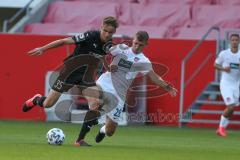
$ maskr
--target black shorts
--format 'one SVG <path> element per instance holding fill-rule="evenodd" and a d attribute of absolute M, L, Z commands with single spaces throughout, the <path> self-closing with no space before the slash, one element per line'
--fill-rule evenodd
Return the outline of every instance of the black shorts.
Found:
<path fill-rule="evenodd" d="M 50 85 L 52 89 L 56 91 L 61 93 L 66 92 L 68 92 L 68 90 L 75 86 L 77 86 L 80 90 L 81 91 L 87 87 L 96 86 L 96 84 L 93 79 L 92 76 L 94 75 L 85 74 L 84 69 L 82 68 L 72 72 L 68 72 L 70 71 L 65 67 L 62 67 L 60 70 L 55 73 L 52 74 L 50 78 Z"/>
<path fill-rule="evenodd" d="M 78 55 L 76 56 L 70 56 L 64 60 L 64 64 L 57 70 L 59 71 L 54 74 L 50 78 L 50 84 L 52 89 L 61 93 L 66 92 L 71 88 L 76 85 L 82 90 L 83 89 L 87 87 L 95 86 L 96 85 L 94 79 L 95 79 L 94 75 L 100 61 L 100 59 L 95 57 L 92 55 Z M 58 76 L 56 73 L 59 73 Z"/>

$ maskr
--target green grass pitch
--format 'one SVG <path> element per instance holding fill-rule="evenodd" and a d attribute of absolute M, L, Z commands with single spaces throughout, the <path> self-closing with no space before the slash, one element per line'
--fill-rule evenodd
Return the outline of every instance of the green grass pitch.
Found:
<path fill-rule="evenodd" d="M 76 147 L 72 145 L 79 131 L 80 125 L 67 123 L 53 123 L 31 122 L 18 122 L 0 121 L 0 160 L 114 160 L 112 159 L 121 160 L 187 160 L 237 160 L 240 156 L 240 133 L 237 131 L 229 131 L 228 137 L 222 138 L 215 135 L 215 130 L 211 129 L 195 129 L 187 128 L 181 129 L 174 127 L 139 126 L 135 126 L 119 127 L 114 136 L 112 137 L 106 137 L 101 143 L 97 144 L 94 141 L 95 135 L 97 134 L 99 127 L 93 128 L 86 138 L 87 142 L 93 145 L 92 147 Z M 45 136 L 48 130 L 55 127 L 60 128 L 63 130 L 66 136 L 65 143 L 61 146 L 54 146 L 48 145 Z"/>

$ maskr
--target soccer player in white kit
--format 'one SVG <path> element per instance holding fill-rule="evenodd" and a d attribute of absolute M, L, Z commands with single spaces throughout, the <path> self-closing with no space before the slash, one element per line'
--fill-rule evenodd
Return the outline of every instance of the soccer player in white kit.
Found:
<path fill-rule="evenodd" d="M 240 77 L 240 70 L 239 66 L 240 60 L 240 53 L 238 49 L 240 39 L 238 34 L 233 34 L 230 36 L 230 40 L 231 48 L 226 50 L 221 51 L 215 61 L 214 67 L 218 70 L 222 72 L 220 83 L 220 91 L 226 106 L 226 108 L 221 116 L 219 127 L 216 132 L 219 136 L 223 136 L 223 137 L 227 136 L 226 129 L 229 123 L 229 121 L 232 116 L 234 111 L 234 107 L 239 106 L 239 97 Z"/>
<path fill-rule="evenodd" d="M 120 120 L 123 109 L 128 88 L 133 80 L 137 75 L 139 73 L 149 76 L 152 81 L 157 85 L 164 88 L 172 96 L 176 96 L 177 90 L 172 86 L 166 82 L 159 76 L 154 72 L 151 63 L 147 57 L 142 52 L 145 46 L 147 45 L 149 37 L 147 32 L 143 31 L 138 31 L 135 35 L 133 39 L 133 43 L 132 47 L 128 47 L 127 45 L 121 44 L 111 47 L 110 50 L 111 53 L 114 57 L 113 61 L 110 66 L 110 72 L 103 73 L 96 82 L 97 86 L 93 87 L 89 87 L 89 90 L 84 90 L 83 94 L 88 101 L 89 106 L 90 110 L 97 110 L 100 104 L 102 103 L 104 109 L 106 113 L 106 119 L 105 124 L 100 130 L 98 134 L 95 139 L 97 143 L 101 142 L 105 136 L 105 134 L 108 136 L 112 136 L 117 128 L 119 119 Z M 99 102 L 102 100 L 103 102 Z"/>

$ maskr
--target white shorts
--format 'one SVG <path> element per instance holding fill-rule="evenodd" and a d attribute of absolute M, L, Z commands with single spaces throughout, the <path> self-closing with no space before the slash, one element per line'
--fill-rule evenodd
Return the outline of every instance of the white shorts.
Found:
<path fill-rule="evenodd" d="M 239 106 L 239 85 L 232 84 L 221 82 L 220 85 L 220 91 L 224 101 L 227 106 Z"/>
<path fill-rule="evenodd" d="M 122 114 L 124 106 L 125 100 L 122 98 L 120 98 L 111 82 L 108 81 L 100 76 L 100 77 L 96 82 L 97 85 L 100 86 L 103 92 L 103 96 L 104 104 L 102 108 L 108 117 L 113 121 L 117 123 L 123 118 L 123 114 Z"/>

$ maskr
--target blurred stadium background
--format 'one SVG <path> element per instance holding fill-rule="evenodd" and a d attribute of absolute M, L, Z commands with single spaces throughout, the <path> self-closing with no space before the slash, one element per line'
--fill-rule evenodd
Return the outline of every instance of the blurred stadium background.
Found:
<path fill-rule="evenodd" d="M 65 94 L 53 108 L 49 109 L 34 108 L 30 113 L 22 113 L 21 106 L 24 101 L 37 92 L 47 95 L 49 88 L 49 75 L 61 64 L 63 59 L 72 52 L 74 46 L 66 46 L 51 50 L 45 55 L 38 57 L 29 57 L 26 53 L 30 50 L 55 40 L 91 29 L 98 29 L 102 18 L 106 16 L 114 16 L 118 18 L 120 25 L 114 38 L 115 42 L 128 41 L 137 30 L 146 30 L 150 35 L 150 41 L 145 53 L 152 61 L 157 72 L 174 85 L 179 91 L 178 97 L 172 98 L 168 95 L 159 96 L 150 89 L 146 93 L 146 98 L 139 98 L 133 93 L 129 93 L 128 104 L 135 104 L 134 108 L 126 108 L 121 124 L 127 128 L 121 127 L 119 133 L 103 144 L 102 148 L 94 148 L 94 151 L 98 149 L 102 151 L 97 153 L 95 159 L 107 159 L 107 154 L 100 156 L 105 147 L 110 152 L 113 145 L 122 152 L 135 148 L 133 152 L 141 152 L 145 144 L 147 149 L 143 156 L 134 156 L 130 152 L 122 157 L 134 159 L 158 158 L 175 159 L 203 159 L 201 152 L 205 152 L 209 159 L 227 159 L 223 155 L 231 154 L 234 160 L 235 150 L 240 145 L 236 140 L 240 137 L 233 131 L 231 138 L 223 140 L 215 136 L 214 132 L 221 114 L 224 108 L 224 104 L 219 91 L 219 73 L 215 72 L 213 65 L 216 56 L 220 51 L 229 47 L 228 38 L 231 33 L 240 33 L 240 0 L 0 0 L 0 7 L 0 45 L 1 54 L 0 63 L 0 80 L 1 84 L 0 105 L 0 126 L 1 130 L 0 137 L 0 151 L 5 159 L 19 159 L 27 159 L 28 152 L 22 151 L 24 155 L 18 155 L 18 146 L 27 147 L 34 144 L 34 154 L 28 159 L 42 159 L 37 156 L 38 142 L 44 152 L 45 144 L 44 134 L 51 127 L 59 126 L 65 130 L 72 141 L 67 140 L 66 147 L 70 147 L 76 136 L 84 115 L 87 109 L 85 100 L 75 95 Z M 237 110 L 229 128 L 236 129 L 240 127 L 239 108 Z M 12 158 L 8 153 L 8 146 L 16 149 Z M 189 150 L 192 146 L 195 157 L 188 157 Z M 65 159 L 54 151 L 55 159 Z M 148 84 L 148 79 L 141 79 L 140 84 Z M 131 137 L 127 137 L 127 130 L 133 131 Z M 74 158 L 78 157 L 75 148 L 72 152 Z M 126 140 L 138 135 L 134 142 Z M 176 150 L 176 156 L 171 155 L 171 150 Z M 155 141 L 160 141 L 152 146 L 148 144 Z M 158 69 L 163 63 L 166 69 Z M 64 109 L 55 112 L 59 106 Z M 64 148 L 56 149 L 64 153 Z M 170 128 L 160 126 L 171 126 Z M 90 152 L 88 149 L 83 152 Z M 222 149 L 217 150 L 218 146 Z M 83 157 L 87 158 L 86 153 Z M 225 148 L 221 146 L 226 144 Z M 70 92 L 74 93 L 74 89 Z M 119 156 L 123 155 L 115 153 Z"/>

